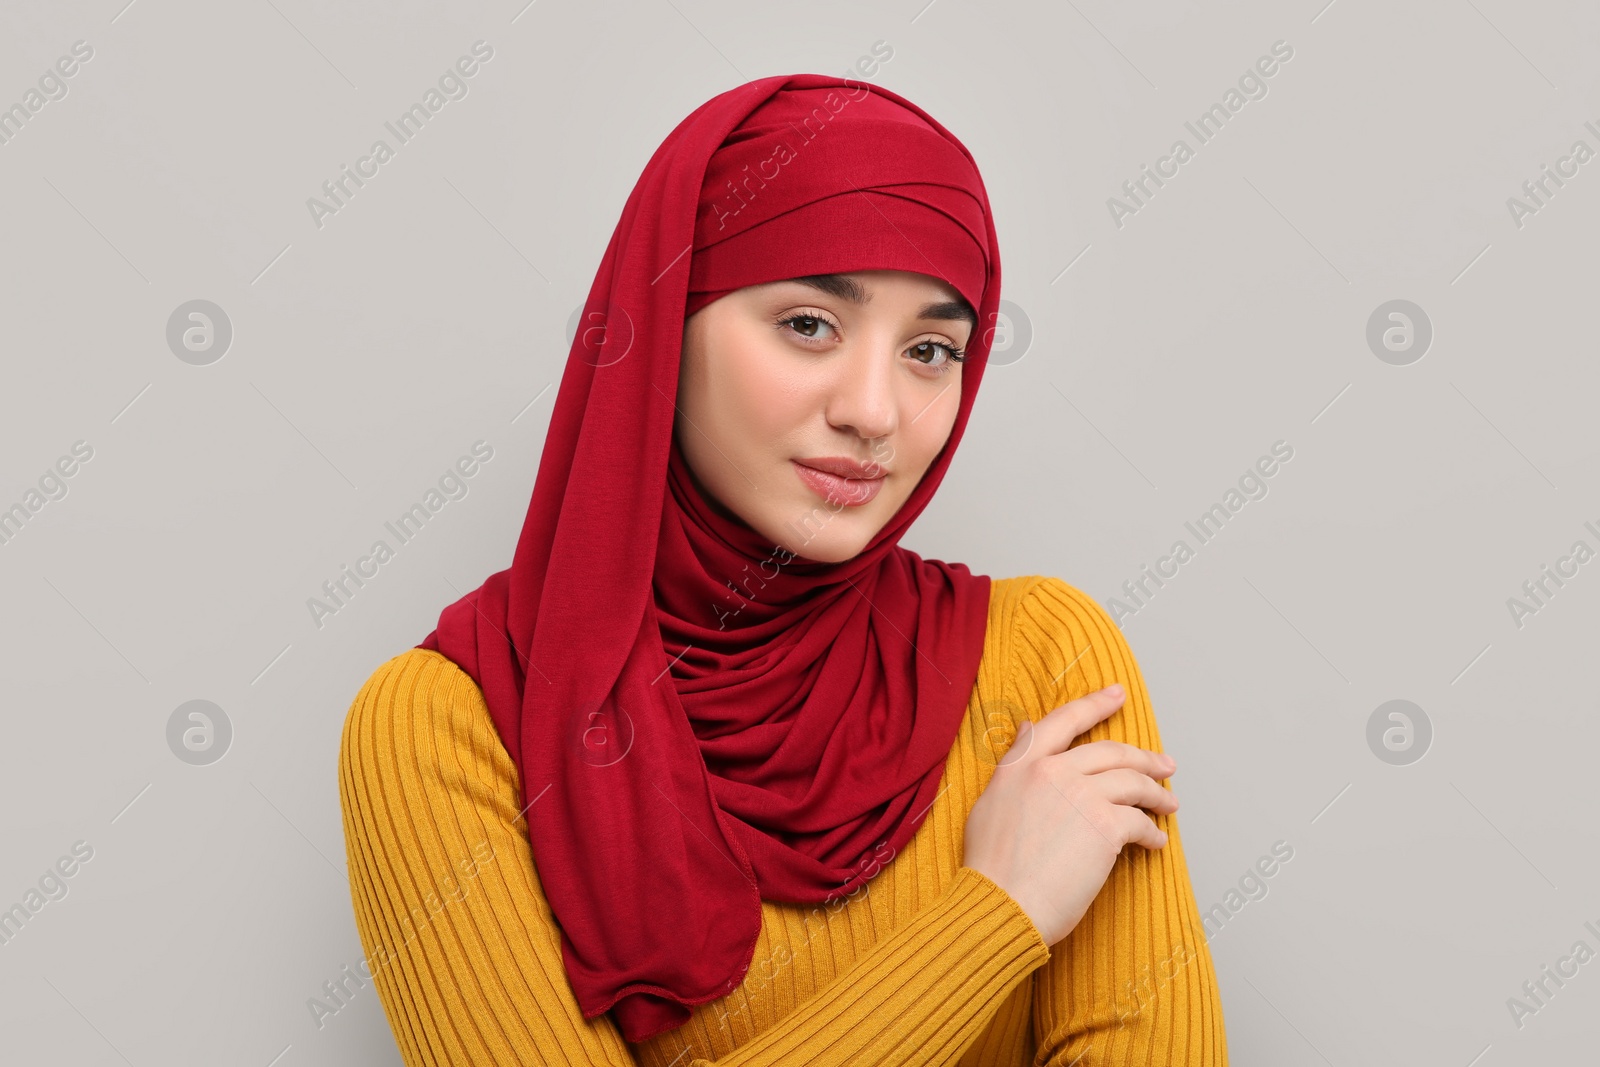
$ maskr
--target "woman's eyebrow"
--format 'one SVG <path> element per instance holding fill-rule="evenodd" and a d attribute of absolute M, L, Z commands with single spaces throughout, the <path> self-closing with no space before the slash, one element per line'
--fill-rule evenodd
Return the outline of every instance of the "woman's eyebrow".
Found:
<path fill-rule="evenodd" d="M 870 301 L 870 296 L 862 285 L 854 279 L 838 274 L 823 274 L 793 278 L 791 281 L 803 284 L 834 296 L 863 306 Z"/>
<path fill-rule="evenodd" d="M 794 278 L 789 280 L 807 286 L 859 305 L 866 305 L 871 298 L 862 285 L 854 279 L 838 274 L 824 274 Z M 964 300 L 930 302 L 920 308 L 917 314 L 917 318 L 947 321 L 964 321 L 976 328 L 976 315 Z"/>
<path fill-rule="evenodd" d="M 944 301 L 924 305 L 918 312 L 918 318 L 953 321 L 965 321 L 972 327 L 976 328 L 976 315 L 965 301 Z"/>

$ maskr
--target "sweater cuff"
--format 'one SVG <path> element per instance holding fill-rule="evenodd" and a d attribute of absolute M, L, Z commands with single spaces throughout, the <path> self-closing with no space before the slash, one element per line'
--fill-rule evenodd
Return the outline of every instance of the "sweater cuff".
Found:
<path fill-rule="evenodd" d="M 872 1063 L 880 1067 L 901 1067 L 953 1061 L 980 1036 L 1006 998 L 1034 971 L 1050 960 L 1051 952 L 1026 912 L 1002 887 L 978 871 L 962 865 L 943 895 L 863 956 L 856 965 L 774 1027 L 717 1064 L 721 1067 L 746 1067 L 804 1061 L 811 1065 Z"/>
<path fill-rule="evenodd" d="M 957 869 L 956 881 L 968 880 L 976 883 L 974 890 L 983 896 L 976 906 L 985 914 L 994 914 L 1003 916 L 1003 923 L 995 929 L 995 933 L 1011 934 L 1014 928 L 1018 936 L 1025 930 L 1038 950 L 1042 950 L 1042 962 L 1048 960 L 1051 954 L 1048 946 L 1032 920 L 1013 897 L 989 877 L 973 868 L 963 866 Z"/>

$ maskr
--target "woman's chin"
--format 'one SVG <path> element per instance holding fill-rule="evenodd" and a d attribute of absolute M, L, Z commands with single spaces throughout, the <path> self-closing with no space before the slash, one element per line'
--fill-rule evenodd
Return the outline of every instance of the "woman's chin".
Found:
<path fill-rule="evenodd" d="M 846 530 L 837 528 L 839 524 L 856 525 L 836 516 L 829 521 L 836 527 L 831 529 L 826 528 L 805 539 L 795 539 L 793 528 L 787 530 L 784 537 L 777 541 L 789 553 L 804 560 L 819 563 L 838 563 L 856 557 L 877 530 L 876 526 L 864 536 L 859 528 Z"/>

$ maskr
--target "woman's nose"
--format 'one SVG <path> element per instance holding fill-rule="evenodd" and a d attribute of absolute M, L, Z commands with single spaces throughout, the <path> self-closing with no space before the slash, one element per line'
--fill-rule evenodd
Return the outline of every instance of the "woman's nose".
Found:
<path fill-rule="evenodd" d="M 891 353 L 886 353 L 887 343 L 865 343 L 846 354 L 829 398 L 827 416 L 833 426 L 867 439 L 885 437 L 896 428 L 898 419 L 894 392 L 896 368 Z"/>

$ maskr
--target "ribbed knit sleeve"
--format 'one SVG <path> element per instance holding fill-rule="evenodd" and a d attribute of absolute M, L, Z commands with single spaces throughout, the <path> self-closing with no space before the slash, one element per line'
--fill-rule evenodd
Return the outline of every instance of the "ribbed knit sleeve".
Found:
<path fill-rule="evenodd" d="M 1156 1064 L 1168 1067 L 1226 1067 L 1227 1055 L 1221 1003 L 1213 964 L 1193 894 L 1175 816 L 1162 814 L 1154 822 L 1169 835 L 1166 846 L 1152 851 L 1134 843 L 1125 847 L 1082 921 L 1053 951 L 1051 960 L 1034 976 L 1033 1023 L 1038 1046 L 1035 1064 L 1083 1067 L 1127 1067 Z M 1034 576 L 1016 603 L 1007 695 L 1033 722 L 1072 699 L 1116 682 L 1126 688 L 1125 706 L 1072 744 L 1111 739 L 1162 752 L 1146 683 L 1120 630 L 1097 603 L 1060 579 Z"/>
<path fill-rule="evenodd" d="M 412 649 L 381 666 L 360 690 L 346 717 L 339 759 L 339 783 L 355 919 L 375 984 L 407 1067 L 456 1067 L 525 1064 L 629 1064 L 637 1061 L 608 1015 L 584 1019 L 565 975 L 558 926 L 537 880 L 521 806 L 518 770 L 499 740 L 480 690 L 460 668 L 434 651 Z M 820 988 L 730 1053 L 717 1059 L 682 1057 L 675 1067 L 856 1064 L 913 1065 L 950 1063 L 980 1037 L 1002 1005 L 1053 957 L 1030 919 L 1003 889 L 972 868 L 959 867 L 940 893 L 861 953 Z"/>

